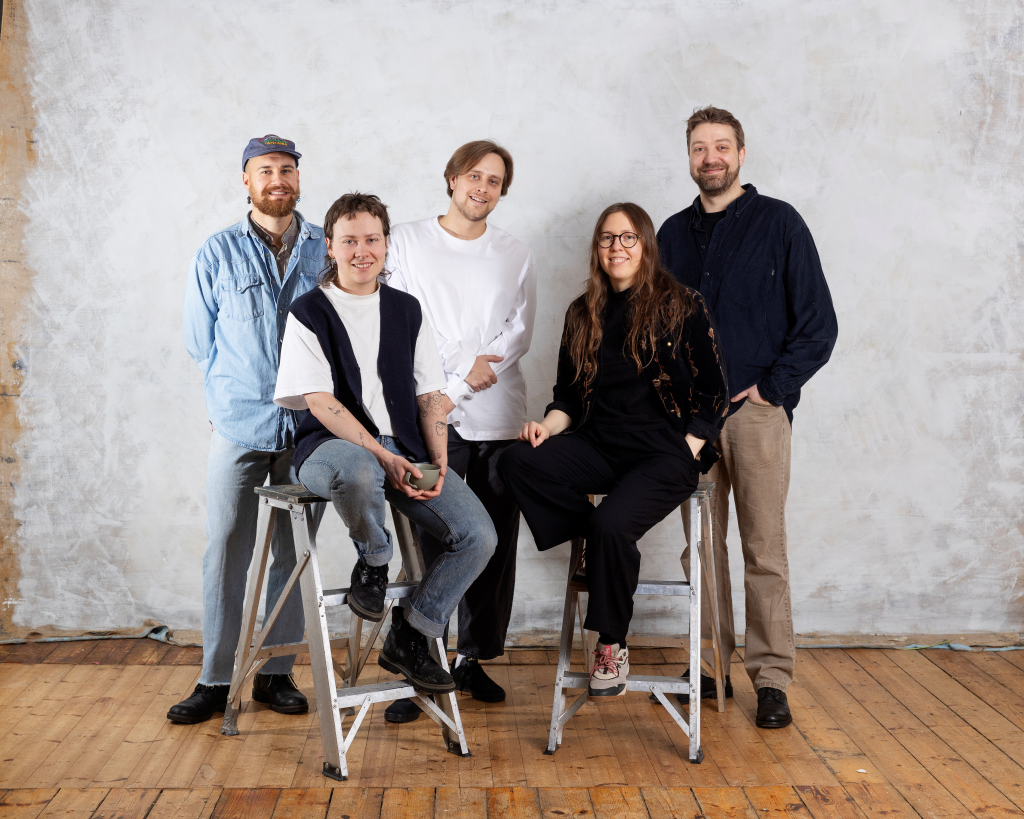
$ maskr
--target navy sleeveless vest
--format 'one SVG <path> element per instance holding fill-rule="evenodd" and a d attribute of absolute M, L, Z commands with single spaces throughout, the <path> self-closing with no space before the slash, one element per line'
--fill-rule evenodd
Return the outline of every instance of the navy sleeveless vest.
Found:
<path fill-rule="evenodd" d="M 379 300 L 381 336 L 379 344 L 378 371 L 395 438 L 420 462 L 429 461 L 419 429 L 414 376 L 414 352 L 422 320 L 420 304 L 415 297 L 381 283 Z M 330 365 L 334 387 L 334 397 L 376 438 L 380 433 L 362 402 L 362 377 L 344 324 L 322 289 L 318 287 L 292 302 L 290 312 L 300 323 L 315 334 Z M 337 438 L 309 411 L 298 426 L 295 436 L 294 466 L 297 472 L 305 460 L 321 443 Z"/>

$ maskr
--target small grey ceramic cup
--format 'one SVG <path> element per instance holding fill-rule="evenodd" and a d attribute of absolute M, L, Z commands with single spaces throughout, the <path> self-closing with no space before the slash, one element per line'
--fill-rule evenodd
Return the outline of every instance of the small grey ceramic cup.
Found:
<path fill-rule="evenodd" d="M 440 475 L 440 467 L 430 463 L 414 463 L 413 466 L 417 468 L 422 474 L 422 478 L 415 478 L 412 472 L 407 472 L 405 478 L 406 483 L 420 490 L 430 490 L 435 486 L 439 479 Z"/>

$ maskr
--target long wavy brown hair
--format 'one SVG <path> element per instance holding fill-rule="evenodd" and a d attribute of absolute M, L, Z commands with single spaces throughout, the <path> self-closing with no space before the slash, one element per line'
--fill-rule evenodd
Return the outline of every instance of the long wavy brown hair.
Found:
<path fill-rule="evenodd" d="M 592 238 L 589 271 L 585 293 L 570 306 L 566 323 L 566 342 L 576 373 L 575 380 L 583 379 L 588 386 L 597 372 L 597 355 L 603 336 L 602 319 L 611 289 L 610 279 L 601 266 L 598 239 L 605 221 L 612 213 L 624 213 L 640 239 L 638 245 L 642 250 L 641 262 L 629 294 L 625 350 L 635 361 L 639 372 L 651 361 L 659 338 L 670 334 L 678 344 L 684 322 L 695 307 L 691 292 L 674 280 L 661 264 L 653 222 L 645 210 L 632 202 L 615 203 L 605 209 L 597 220 Z"/>

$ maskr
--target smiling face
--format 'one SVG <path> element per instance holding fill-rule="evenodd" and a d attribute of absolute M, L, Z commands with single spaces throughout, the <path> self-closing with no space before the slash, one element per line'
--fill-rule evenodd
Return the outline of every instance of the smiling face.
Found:
<path fill-rule="evenodd" d="M 369 295 L 377 290 L 377 277 L 383 268 L 387 252 L 387 242 L 380 219 L 368 213 L 359 212 L 350 217 L 339 218 L 333 228 L 333 239 L 326 239 L 328 254 L 336 260 L 338 268 L 337 284 L 343 291 L 356 295 Z"/>
<path fill-rule="evenodd" d="M 638 239 L 636 244 L 631 247 L 622 247 L 621 238 L 615 238 L 610 247 L 598 247 L 600 265 L 609 278 L 613 289 L 618 292 L 629 288 L 633 283 L 639 269 L 643 255 L 643 243 Z M 628 217 L 623 212 L 613 212 L 607 216 L 601 226 L 599 236 L 608 235 L 618 236 L 624 233 L 636 233 L 635 229 Z"/>
<path fill-rule="evenodd" d="M 268 216 L 279 218 L 290 215 L 294 209 L 300 193 L 299 176 L 295 158 L 288 153 L 276 152 L 254 157 L 247 162 L 243 177 L 243 183 L 249 192 L 254 208 Z"/>
<path fill-rule="evenodd" d="M 745 160 L 745 148 L 737 149 L 736 134 L 730 125 L 715 123 L 703 123 L 694 128 L 690 135 L 689 156 L 689 168 L 691 176 L 705 195 L 716 196 L 730 189 L 738 180 L 739 170 Z"/>
<path fill-rule="evenodd" d="M 452 201 L 463 217 L 467 220 L 473 222 L 485 220 L 497 204 L 500 198 L 505 172 L 504 162 L 497 154 L 489 153 L 463 174 L 449 179 L 449 185 L 452 191 Z"/>

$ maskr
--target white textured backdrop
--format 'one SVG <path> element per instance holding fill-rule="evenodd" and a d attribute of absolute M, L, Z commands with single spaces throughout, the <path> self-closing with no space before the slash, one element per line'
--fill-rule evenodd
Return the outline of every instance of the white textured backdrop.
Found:
<path fill-rule="evenodd" d="M 34 275 L 29 330 L 19 349 L 26 369 L 17 493 L 22 571 L 14 622 L 75 628 L 127 627 L 151 617 L 181 629 L 200 625 L 207 426 L 199 373 L 180 340 L 181 302 L 190 256 L 209 233 L 245 215 L 238 158 L 248 138 L 272 132 L 294 139 L 302 152 L 302 212 L 318 224 L 333 198 L 354 188 L 381 194 L 397 223 L 444 212 L 442 169 L 453 148 L 473 138 L 494 137 L 516 158 L 515 184 L 491 218 L 533 247 L 540 273 L 540 305 L 533 350 L 524 363 L 536 416 L 549 398 L 563 310 L 582 285 L 587 240 L 599 210 L 614 200 L 634 199 L 660 223 L 696 196 L 685 165 L 685 119 L 696 106 L 711 103 L 733 110 L 746 127 L 748 156 L 741 179 L 797 206 L 815 236 L 839 317 L 840 339 L 830 364 L 811 381 L 796 412 L 788 522 L 797 632 L 881 633 L 1021 630 L 1022 522 L 1022 133 L 1024 13 L 1020 2 L 557 2 L 276 2 L 156 3 L 34 0 L 28 6 L 38 162 L 25 187 L 27 262 Z M 567 547 L 539 556 L 524 525 L 513 628 L 520 640 L 558 624 Z M 673 518 L 643 541 L 644 574 L 678 575 L 681 528 Z M 329 584 L 343 584 L 355 553 L 331 511 L 320 538 Z M 633 628 L 648 632 L 673 630 L 666 611 L 642 601 Z M 738 537 L 733 526 L 734 580 L 742 610 Z"/>

